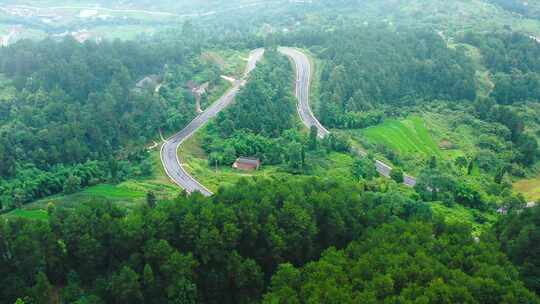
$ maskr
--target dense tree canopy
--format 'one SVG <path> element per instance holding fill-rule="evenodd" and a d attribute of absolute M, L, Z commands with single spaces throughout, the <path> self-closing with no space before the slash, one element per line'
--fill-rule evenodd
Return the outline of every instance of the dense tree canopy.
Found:
<path fill-rule="evenodd" d="M 50 210 L 50 222 L 32 222 L 25 220 L 2 221 L 0 227 L 0 271 L 4 274 L 0 280 L 0 298 L 13 302 L 24 295 L 32 297 L 32 292 L 46 277 L 49 284 L 66 286 L 62 290 L 62 297 L 70 302 L 96 297 L 107 303 L 160 303 L 183 299 L 184 303 L 251 303 L 260 299 L 270 277 L 280 263 L 288 262 L 300 266 L 316 258 L 329 246 L 343 248 L 352 240 L 357 239 L 369 227 L 375 227 L 398 218 L 407 219 L 412 217 L 429 219 L 431 215 L 429 206 L 392 191 L 385 193 L 364 191 L 358 183 L 339 184 L 314 178 L 299 178 L 287 180 L 264 179 L 255 181 L 242 180 L 233 187 L 220 189 L 213 199 L 197 195 L 168 202 L 161 202 L 154 208 L 143 206 L 129 213 L 109 203 L 97 202 L 82 205 L 73 210 Z M 33 298 L 43 297 L 43 292 Z"/>
<path fill-rule="evenodd" d="M 292 95 L 292 69 L 286 57 L 269 48 L 266 52 L 264 60 L 260 63 L 250 77 L 249 82 L 238 95 L 234 104 L 224 112 L 220 114 L 215 122 L 210 124 L 205 138 L 203 148 L 210 154 L 209 161 L 210 165 L 218 164 L 229 165 L 233 163 L 238 156 L 258 157 L 265 164 L 275 165 L 285 163 L 291 172 L 303 172 L 305 165 L 304 150 L 308 149 L 308 139 L 305 135 L 300 133 L 295 123 L 295 99 Z M 311 145 L 315 144 L 311 139 Z"/>
<path fill-rule="evenodd" d="M 495 226 L 495 230 L 505 252 L 513 263 L 518 266 L 522 279 L 529 288 L 540 295 L 540 206 L 523 210 L 517 209 L 512 211 L 508 216 L 503 219 Z"/>
<path fill-rule="evenodd" d="M 377 112 L 369 112 L 382 104 L 403 105 L 415 103 L 414 99 L 424 100 L 441 99 L 458 100 L 463 99 L 474 100 L 476 96 L 476 88 L 474 78 L 474 70 L 470 60 L 461 48 L 453 49 L 447 47 L 446 43 L 437 33 L 430 31 L 403 30 L 399 32 L 373 26 L 363 27 L 340 28 L 330 32 L 303 31 L 283 38 L 288 43 L 305 45 L 316 51 L 323 62 L 321 77 L 321 92 L 319 110 L 322 123 L 330 127 L 353 128 L 363 127 L 380 122 L 376 117 Z"/>
<path fill-rule="evenodd" d="M 175 131 L 181 128 L 195 116 L 195 103 L 189 91 L 184 89 L 186 83 L 195 76 L 213 68 L 200 59 L 203 40 L 188 23 L 182 31 L 181 35 L 167 34 L 165 39 L 159 35 L 151 39 L 124 42 L 118 41 L 88 42 L 81 44 L 70 38 L 61 41 L 45 40 L 39 42 L 23 41 L 5 48 L 0 48 L 0 70 L 17 89 L 13 96 L 0 99 L 0 210 L 13 207 L 40 197 L 57 193 L 63 190 L 71 192 L 85 186 L 104 181 L 117 182 L 125 177 L 148 173 L 148 164 L 143 164 L 146 154 L 143 147 L 153 138 L 159 136 L 159 131 Z M 163 82 L 158 94 L 152 88 L 136 87 L 136 83 L 148 75 L 159 75 Z"/>
<path fill-rule="evenodd" d="M 538 303 L 539 299 L 517 280 L 518 274 L 505 256 L 499 252 L 495 243 L 486 239 L 475 243 L 469 227 L 439 223 L 432 224 L 416 222 L 405 223 L 399 220 L 379 228 L 370 230 L 358 241 L 353 242 L 344 250 L 328 249 L 319 261 L 309 263 L 300 269 L 295 268 L 289 264 L 282 264 L 272 279 L 271 291 L 264 297 L 264 303 L 454 303 Z"/>
<path fill-rule="evenodd" d="M 470 32 L 463 36 L 463 41 L 478 47 L 481 50 L 485 64 L 494 74 L 495 89 L 490 94 L 498 103 L 509 104 L 516 102 L 528 100 L 536 100 L 540 99 L 540 44 L 534 39 L 528 36 L 518 33 L 513 32 L 509 33 L 504 32 L 502 33 L 479 34 Z"/>

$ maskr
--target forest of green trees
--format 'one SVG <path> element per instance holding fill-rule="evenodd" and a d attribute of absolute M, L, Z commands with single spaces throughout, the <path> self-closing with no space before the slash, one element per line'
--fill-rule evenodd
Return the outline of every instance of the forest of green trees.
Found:
<path fill-rule="evenodd" d="M 407 106 L 427 100 L 437 99 L 456 100 L 464 99 L 472 101 L 477 97 L 474 76 L 475 72 L 470 60 L 461 49 L 453 50 L 447 47 L 443 39 L 432 31 L 414 30 L 407 30 L 397 33 L 387 29 L 374 26 L 366 27 L 342 27 L 336 32 L 305 31 L 286 36 L 282 39 L 288 43 L 302 45 L 316 51 L 318 57 L 325 61 L 321 76 L 321 100 L 325 101 L 320 104 L 319 113 L 321 121 L 325 126 L 339 128 L 360 128 L 380 123 L 382 119 L 381 106 L 388 105 L 392 107 Z"/>
<path fill-rule="evenodd" d="M 493 32 L 463 31 L 453 38 L 436 29 L 364 22 L 345 23 L 339 14 L 315 11 L 339 5 L 350 7 L 362 2 L 353 0 L 325 1 L 297 4 L 295 11 L 275 17 L 279 9 L 259 13 L 216 18 L 206 24 L 193 24 L 128 41 L 77 42 L 73 39 L 31 41 L 27 39 L 0 49 L 0 213 L 6 213 L 41 198 L 63 193 L 71 205 L 45 203 L 44 219 L 0 215 L 0 303 L 36 304 L 175 303 L 509 303 L 540 303 L 540 206 L 534 206 L 513 188 L 514 181 L 538 175 L 540 122 L 536 105 L 540 97 L 540 44 L 526 34 L 506 30 Z M 223 71 L 219 66 L 200 59 L 206 51 L 226 50 L 241 53 L 264 46 L 266 53 L 232 103 L 204 128 L 198 147 L 207 167 L 228 167 L 239 157 L 256 157 L 272 169 L 218 188 L 211 197 L 184 193 L 162 197 L 143 189 L 141 200 L 129 207 L 98 196 L 81 203 L 72 195 L 89 186 L 149 177 L 159 171 L 144 145 L 180 130 L 196 116 L 195 101 L 185 83 L 198 78 L 216 85 Z M 409 156 L 381 143 L 370 143 L 355 132 L 411 116 L 438 113 L 448 124 L 448 133 L 467 128 L 470 140 L 448 158 L 440 154 Z M 294 65 L 276 49 L 280 45 L 302 48 L 314 63 L 310 100 L 314 113 L 332 133 L 319 140 L 316 129 L 303 127 L 296 110 Z M 161 89 L 136 89 L 136 82 L 152 74 L 162 79 Z M 503 8 L 529 16 L 535 12 L 514 1 L 492 0 Z M 376 171 L 374 159 L 383 159 L 395 167 L 387 180 Z M 344 163 L 344 177 L 329 174 L 333 156 Z M 404 172 L 415 174 L 415 187 L 402 186 Z M 480 87 L 480 75 L 491 85 L 485 92 Z M 363 148 L 368 156 L 359 157 Z"/>
<path fill-rule="evenodd" d="M 327 151 L 349 151 L 349 145 L 345 138 L 337 136 L 331 136 L 320 142 L 317 138 L 316 129 L 308 134 L 302 131 L 295 117 L 296 111 L 296 101 L 292 94 L 293 90 L 293 71 L 287 58 L 271 48 L 265 54 L 265 59 L 258 66 L 251 76 L 249 82 L 237 97 L 233 105 L 219 115 L 215 122 L 211 123 L 204 138 L 203 147 L 209 155 L 208 162 L 210 166 L 221 165 L 231 165 L 239 156 L 248 157 L 257 157 L 266 165 L 283 165 L 288 172 L 295 173 L 305 173 L 309 171 L 307 160 L 307 153 L 323 153 Z"/>
<path fill-rule="evenodd" d="M 84 204 L 71 211 L 49 208 L 49 222 L 33 222 L 26 220 L 3 221 L 0 227 L 0 269 L 4 275 L 0 279 L 0 298 L 12 303 L 19 297 L 27 303 L 47 303 L 57 292 L 68 303 L 253 303 L 264 299 L 264 303 L 347 303 L 389 301 L 417 303 L 538 303 L 539 299 L 520 282 L 516 269 L 504 254 L 498 251 L 499 246 L 492 234 L 488 234 L 479 241 L 474 239 L 469 226 L 445 224 L 442 218 L 433 217 L 428 204 L 394 190 L 375 187 L 365 191 L 365 184 L 353 182 L 340 185 L 328 179 L 299 178 L 284 180 L 261 179 L 255 181 L 243 180 L 232 187 L 220 189 L 213 198 L 196 195 L 139 207 L 129 213 L 107 202 Z M 532 229 L 529 224 L 516 222 L 509 225 L 503 222 L 501 227 L 507 230 Z M 503 233 L 508 240 L 514 238 L 513 234 Z M 526 263 L 539 262 L 525 258 Z M 54 286 L 64 286 L 60 291 Z"/>
<path fill-rule="evenodd" d="M 540 5 L 536 2 L 532 1 L 528 2 L 529 1 L 509 0 L 488 0 L 492 3 L 498 5 L 503 8 L 509 11 L 521 14 L 522 15 L 533 18 L 540 18 Z"/>
<path fill-rule="evenodd" d="M 187 124 L 196 115 L 194 99 L 189 91 L 184 89 L 187 82 L 202 71 L 216 69 L 199 59 L 202 49 L 208 46 L 204 35 L 187 22 L 181 32 L 176 34 L 170 33 L 140 41 L 105 41 L 101 43 L 88 42 L 81 44 L 71 38 L 58 42 L 51 40 L 21 42 L 0 50 L 0 72 L 12 80 L 11 84 L 17 89 L 15 97 L 0 102 L 0 210 L 8 210 L 39 198 L 62 192 L 71 193 L 83 187 L 106 181 L 115 183 L 127 178 L 150 174 L 151 168 L 144 146 L 159 135 L 160 130 L 164 133 L 175 131 Z M 161 75 L 166 81 L 157 95 L 151 90 L 134 90 L 136 82 L 148 75 Z"/>
<path fill-rule="evenodd" d="M 209 154 L 209 164 L 215 164 L 231 165 L 238 156 L 245 156 L 260 157 L 266 164 L 280 164 L 284 158 L 284 149 L 289 141 L 282 138 L 283 133 L 294 126 L 293 116 L 295 109 L 295 101 L 292 95 L 292 70 L 287 59 L 276 52 L 268 49 L 265 54 L 264 61 L 258 64 L 257 68 L 250 77 L 250 81 L 237 97 L 235 103 L 228 109 L 220 114 L 215 122 L 210 125 L 208 133 L 204 140 L 204 148 Z M 297 134 L 292 134 L 289 138 L 300 136 Z"/>

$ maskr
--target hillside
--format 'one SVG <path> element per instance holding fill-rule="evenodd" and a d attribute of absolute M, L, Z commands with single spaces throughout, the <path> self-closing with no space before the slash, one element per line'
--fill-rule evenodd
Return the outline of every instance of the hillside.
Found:
<path fill-rule="evenodd" d="M 82 303 L 297 303 L 539 303 L 538 217 L 540 208 L 540 45 L 540 20 L 535 3 L 500 0 L 422 1 L 418 0 L 210 1 L 27 1 L 0 3 L 0 271 L 0 302 L 21 304 Z"/>

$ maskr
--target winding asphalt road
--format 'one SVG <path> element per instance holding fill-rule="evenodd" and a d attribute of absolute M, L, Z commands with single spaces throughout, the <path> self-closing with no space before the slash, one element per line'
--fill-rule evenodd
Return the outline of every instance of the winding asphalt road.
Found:
<path fill-rule="evenodd" d="M 319 137 L 323 138 L 330 133 L 317 119 L 314 115 L 309 104 L 309 94 L 311 75 L 311 65 L 306 55 L 298 50 L 292 48 L 280 47 L 278 51 L 294 60 L 296 72 L 296 85 L 295 94 L 298 100 L 297 109 L 299 115 L 302 121 L 309 130 L 313 126 L 317 127 Z"/>
<path fill-rule="evenodd" d="M 307 56 L 300 51 L 292 48 L 282 47 L 278 50 L 293 60 L 295 64 L 296 74 L 296 85 L 295 94 L 298 100 L 297 108 L 300 118 L 306 127 L 316 126 L 318 133 L 318 137 L 323 138 L 331 133 L 317 120 L 312 111 L 309 104 L 309 95 L 311 72 L 311 65 Z M 389 178 L 392 170 L 392 167 L 379 160 L 375 160 L 375 166 L 379 174 Z M 408 175 L 404 175 L 404 184 L 413 188 L 416 184 L 416 179 L 413 177 Z M 362 157 L 366 157 L 367 153 L 359 149 L 354 149 L 355 152 Z"/>
<path fill-rule="evenodd" d="M 262 57 L 264 53 L 264 49 L 255 49 L 250 54 L 243 79 L 235 81 L 233 87 L 226 92 L 222 97 L 200 114 L 182 130 L 171 137 L 162 145 L 160 154 L 162 163 L 167 174 L 171 179 L 174 182 L 189 193 L 197 191 L 206 196 L 212 195 L 212 192 L 196 180 L 185 170 L 180 159 L 177 154 L 177 150 L 179 146 L 199 129 L 226 107 L 231 104 L 239 90 L 246 84 L 249 73 L 255 68 L 256 64 Z"/>

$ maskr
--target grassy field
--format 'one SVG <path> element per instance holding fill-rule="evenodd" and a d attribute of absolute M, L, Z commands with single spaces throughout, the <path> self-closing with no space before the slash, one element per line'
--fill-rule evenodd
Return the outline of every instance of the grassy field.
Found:
<path fill-rule="evenodd" d="M 228 166 L 219 166 L 217 169 L 213 167 L 209 166 L 206 153 L 200 146 L 200 142 L 202 138 L 204 130 L 201 130 L 185 142 L 183 144 L 178 151 L 179 156 L 184 165 L 186 170 L 206 187 L 212 191 L 216 191 L 221 186 L 233 185 L 242 178 L 246 178 L 260 176 L 269 176 L 279 174 L 274 167 L 269 167 L 263 166 L 261 170 L 249 172 L 238 171 Z"/>
<path fill-rule="evenodd" d="M 45 221 L 48 220 L 48 215 L 46 210 L 42 209 L 34 209 L 30 210 L 26 209 L 17 209 L 5 215 L 4 216 L 9 219 L 10 218 L 23 218 L 35 220 L 41 220 Z"/>
<path fill-rule="evenodd" d="M 290 173 L 285 172 L 284 168 L 280 166 L 265 166 L 264 162 L 260 170 L 251 172 L 239 171 L 228 166 L 219 166 L 216 168 L 208 164 L 208 160 L 205 151 L 201 148 L 200 143 L 204 135 L 204 128 L 185 142 L 178 150 L 179 157 L 187 171 L 195 178 L 212 191 L 216 191 L 221 186 L 228 186 L 233 185 L 243 178 L 254 178 L 259 177 L 276 178 L 292 176 Z M 354 161 L 354 157 L 348 154 L 334 152 L 327 155 L 308 154 L 306 160 L 309 167 L 309 175 L 319 176 L 325 178 L 332 178 L 337 180 L 344 179 L 348 180 L 353 179 L 351 172 L 351 168 Z"/>
<path fill-rule="evenodd" d="M 428 130 L 423 119 L 418 116 L 413 116 L 407 119 L 399 121 L 395 120 L 389 120 L 380 125 L 368 128 L 361 131 L 364 136 L 372 143 L 377 144 L 381 143 L 404 155 L 421 154 L 428 156 L 434 155 L 441 156 L 440 150 L 437 144 L 433 139 Z"/>
<path fill-rule="evenodd" d="M 540 199 L 540 177 L 535 177 L 537 178 L 527 179 L 521 180 L 516 182 L 513 186 L 514 190 L 524 195 L 527 201 L 539 201 Z"/>

